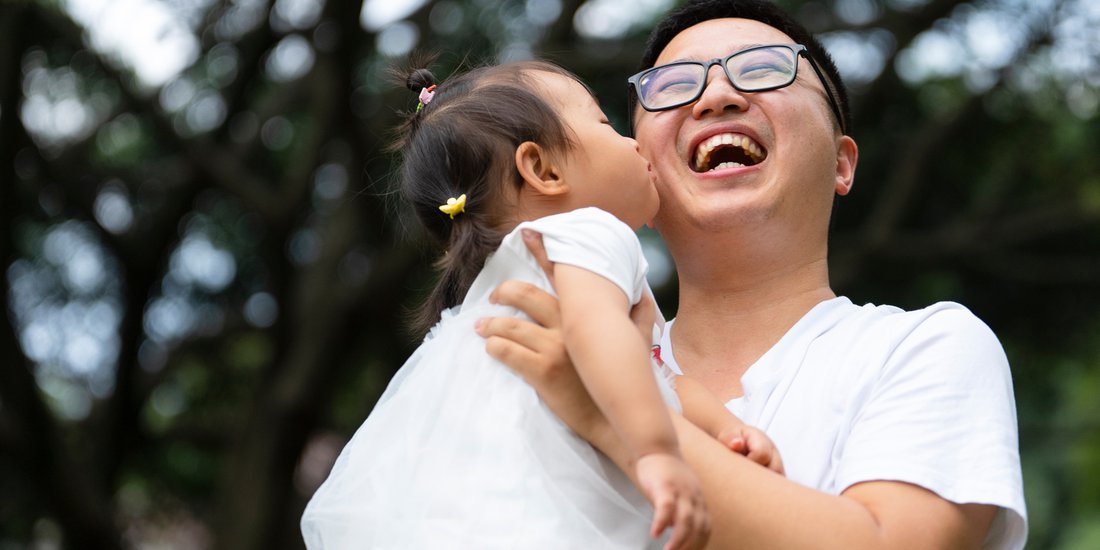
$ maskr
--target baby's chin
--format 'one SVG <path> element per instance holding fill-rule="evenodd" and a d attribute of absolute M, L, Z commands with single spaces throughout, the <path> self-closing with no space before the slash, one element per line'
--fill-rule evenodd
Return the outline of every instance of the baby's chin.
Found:
<path fill-rule="evenodd" d="M 655 222 L 658 212 L 659 212 L 660 202 L 659 196 L 654 189 L 652 203 L 648 211 L 648 215 L 646 216 L 644 225 L 651 228 L 655 228 Z"/>
<path fill-rule="evenodd" d="M 636 231 L 644 227 L 655 228 L 655 220 L 657 212 L 657 208 L 655 207 L 650 211 L 645 214 L 647 215 L 639 215 L 626 222 Z"/>

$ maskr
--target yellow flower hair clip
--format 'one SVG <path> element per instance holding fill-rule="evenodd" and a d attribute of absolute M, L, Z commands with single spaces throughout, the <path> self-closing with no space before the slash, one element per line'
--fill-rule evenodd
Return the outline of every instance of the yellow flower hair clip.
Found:
<path fill-rule="evenodd" d="M 456 215 L 464 212 L 466 201 L 466 195 L 462 194 L 457 198 L 449 198 L 446 204 L 439 206 L 439 210 L 449 215 L 452 220 L 454 219 Z"/>

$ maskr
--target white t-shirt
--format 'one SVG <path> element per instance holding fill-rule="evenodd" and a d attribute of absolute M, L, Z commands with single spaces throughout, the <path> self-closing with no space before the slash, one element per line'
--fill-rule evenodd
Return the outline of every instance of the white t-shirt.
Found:
<path fill-rule="evenodd" d="M 742 376 L 743 396 L 728 401 L 727 408 L 747 423 L 765 431 L 772 438 L 782 456 L 787 476 L 798 483 L 835 495 L 860 482 L 875 480 L 903 481 L 923 487 L 952 502 L 993 504 L 1001 508 L 982 548 L 1012 550 L 1023 548 L 1027 532 L 1015 408 L 1010 370 L 1001 345 L 989 328 L 959 303 L 942 302 L 910 313 L 891 306 L 856 306 L 843 296 L 816 305 Z M 680 373 L 667 329 L 662 339 L 662 356 L 670 368 Z"/>

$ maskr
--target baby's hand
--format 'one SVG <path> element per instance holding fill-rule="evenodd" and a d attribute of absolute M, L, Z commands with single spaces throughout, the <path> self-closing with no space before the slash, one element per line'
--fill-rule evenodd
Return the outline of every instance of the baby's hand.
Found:
<path fill-rule="evenodd" d="M 641 457 L 635 465 L 638 481 L 655 509 L 650 535 L 657 539 L 667 527 L 674 527 L 673 534 L 664 550 L 688 550 L 702 548 L 710 536 L 710 519 L 699 483 L 694 474 L 681 458 L 666 453 L 652 453 Z"/>
<path fill-rule="evenodd" d="M 767 435 L 760 429 L 744 424 L 724 431 L 718 436 L 718 440 L 728 448 L 771 470 L 783 475 L 784 471 L 781 458 L 777 448 Z"/>

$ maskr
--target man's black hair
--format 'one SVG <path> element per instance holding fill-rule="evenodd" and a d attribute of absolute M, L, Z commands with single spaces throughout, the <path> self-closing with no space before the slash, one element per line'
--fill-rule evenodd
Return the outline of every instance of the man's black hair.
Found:
<path fill-rule="evenodd" d="M 847 90 L 831 57 L 822 45 L 805 27 L 776 5 L 766 0 L 696 0 L 669 12 L 660 20 L 649 36 L 642 59 L 639 71 L 653 67 L 661 52 L 676 35 L 688 28 L 708 20 L 724 18 L 736 18 L 754 20 L 770 26 L 786 34 L 795 42 L 805 46 L 808 53 L 818 66 L 828 81 L 822 84 L 830 87 L 837 102 L 841 117 L 840 126 L 850 133 L 852 128 Z M 631 91 L 629 104 L 631 119 L 635 112 L 636 96 Z"/>

